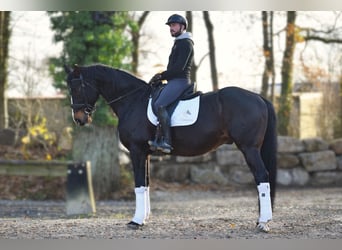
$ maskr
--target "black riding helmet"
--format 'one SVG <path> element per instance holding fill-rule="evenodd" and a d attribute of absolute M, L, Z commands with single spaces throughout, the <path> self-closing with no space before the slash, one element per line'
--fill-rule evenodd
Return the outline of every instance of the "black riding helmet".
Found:
<path fill-rule="evenodd" d="M 183 24 L 185 26 L 185 30 L 187 28 L 188 24 L 187 19 L 182 16 L 177 14 L 174 14 L 170 16 L 165 24 L 168 25 L 170 25 L 172 23 L 176 23 Z"/>

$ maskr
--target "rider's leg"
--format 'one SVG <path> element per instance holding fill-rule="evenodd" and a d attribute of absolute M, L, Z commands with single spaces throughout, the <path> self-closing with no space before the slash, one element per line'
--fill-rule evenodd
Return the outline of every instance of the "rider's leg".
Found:
<path fill-rule="evenodd" d="M 164 153 L 171 153 L 172 149 L 171 140 L 170 118 L 168 112 L 166 108 L 162 106 L 161 105 L 158 109 L 158 118 L 161 128 L 161 135 L 162 133 L 161 139 L 156 148 Z"/>
<path fill-rule="evenodd" d="M 154 109 L 157 110 L 157 114 L 160 127 L 160 129 L 157 128 L 155 140 L 149 140 L 148 142 L 151 150 L 155 151 L 156 148 L 161 151 L 165 153 L 170 153 L 172 149 L 171 143 L 170 120 L 170 116 L 166 108 L 177 100 L 181 95 L 189 86 L 189 81 L 186 79 L 173 79 L 168 82 L 161 92 L 154 104 Z M 159 132 L 161 132 L 161 137 Z"/>
<path fill-rule="evenodd" d="M 159 123 L 156 128 L 156 131 L 154 140 L 149 140 L 148 143 L 150 145 L 150 149 L 153 151 L 156 151 L 162 135 L 161 132 L 161 127 L 160 123 Z"/>

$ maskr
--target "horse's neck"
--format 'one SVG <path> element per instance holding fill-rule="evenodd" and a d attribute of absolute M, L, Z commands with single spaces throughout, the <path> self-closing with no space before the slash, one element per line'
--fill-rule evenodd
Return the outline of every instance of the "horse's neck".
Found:
<path fill-rule="evenodd" d="M 120 95 L 124 94 L 132 90 L 139 88 L 141 88 L 144 83 L 140 80 L 132 75 L 124 71 L 117 69 L 113 69 L 113 74 L 112 83 L 111 83 L 116 91 L 117 92 L 119 93 L 120 91 Z"/>
<path fill-rule="evenodd" d="M 109 102 L 127 93 L 132 89 L 138 88 L 138 84 L 134 82 L 134 78 L 129 78 L 129 75 L 123 71 L 114 69 L 110 69 L 105 76 L 103 73 L 97 75 L 97 80 L 100 84 L 99 83 L 100 89 L 100 93 L 104 98 L 107 102 Z"/>
<path fill-rule="evenodd" d="M 138 107 L 143 105 L 139 99 L 146 95 L 146 104 L 148 99 L 148 94 L 147 90 L 148 86 L 138 79 L 134 79 L 134 77 L 126 74 L 128 73 L 120 71 L 116 72 L 118 75 L 105 84 L 101 91 L 104 98 L 119 118 L 126 113 L 126 110 L 131 108 L 134 106 Z"/>

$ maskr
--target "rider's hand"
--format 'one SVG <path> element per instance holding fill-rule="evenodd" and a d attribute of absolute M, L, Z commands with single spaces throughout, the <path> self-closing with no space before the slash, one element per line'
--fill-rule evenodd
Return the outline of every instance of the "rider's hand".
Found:
<path fill-rule="evenodd" d="M 155 74 L 149 82 L 149 83 L 153 85 L 153 84 L 157 84 L 158 83 L 161 81 L 162 77 L 160 73 L 156 73 L 158 74 Z"/>

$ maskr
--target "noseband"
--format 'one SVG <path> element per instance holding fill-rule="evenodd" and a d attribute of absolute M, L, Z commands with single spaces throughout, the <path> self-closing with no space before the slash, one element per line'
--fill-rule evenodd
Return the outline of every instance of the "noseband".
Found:
<path fill-rule="evenodd" d="M 77 104 L 73 104 L 72 102 L 71 106 L 73 110 L 78 110 L 83 109 L 86 114 L 89 115 L 90 115 L 95 112 L 96 108 L 96 106 L 95 105 L 91 105 L 88 101 L 88 97 L 85 91 L 85 87 L 88 86 L 92 88 L 97 91 L 98 90 L 94 87 L 88 82 L 83 79 L 82 75 L 81 74 L 79 78 L 72 79 L 69 87 L 70 89 L 71 97 L 72 95 L 72 89 L 75 89 L 80 88 L 80 91 L 84 101 L 84 103 Z"/>

